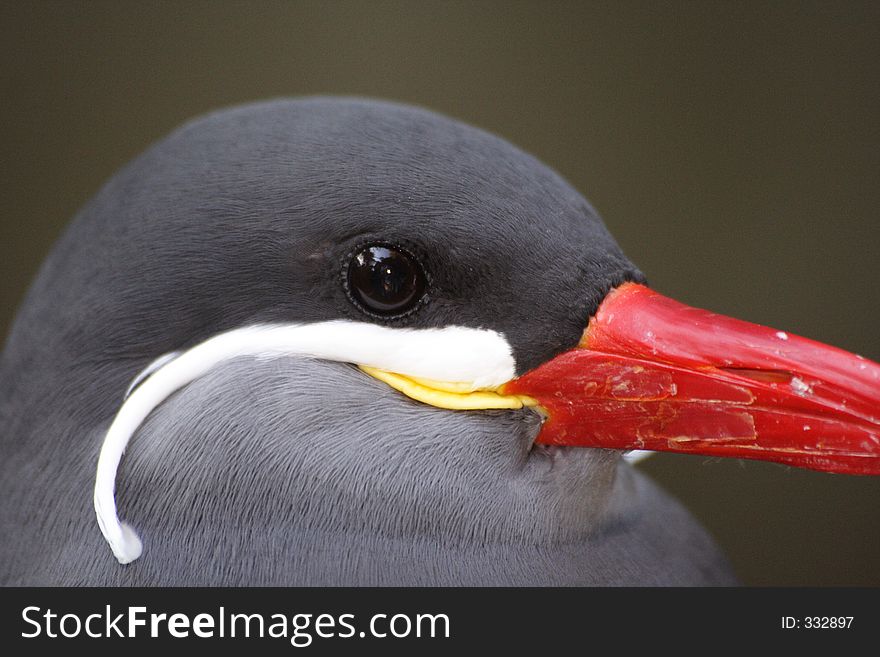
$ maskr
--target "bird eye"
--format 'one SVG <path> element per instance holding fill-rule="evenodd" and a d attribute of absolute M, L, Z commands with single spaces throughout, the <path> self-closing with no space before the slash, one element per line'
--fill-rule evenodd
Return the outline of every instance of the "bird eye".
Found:
<path fill-rule="evenodd" d="M 359 250 L 353 257 L 348 267 L 347 276 L 349 293 L 355 303 L 365 311 L 386 317 L 402 315 L 415 308 L 424 296 L 426 288 L 426 278 L 422 267 L 412 255 L 396 247 L 385 245 L 369 245 Z"/>

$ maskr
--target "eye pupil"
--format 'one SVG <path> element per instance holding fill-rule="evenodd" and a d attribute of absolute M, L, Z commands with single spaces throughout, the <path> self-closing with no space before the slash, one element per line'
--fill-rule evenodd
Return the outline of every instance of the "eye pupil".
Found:
<path fill-rule="evenodd" d="M 426 280 L 422 268 L 412 255 L 395 247 L 384 245 L 372 245 L 362 248 L 353 258 L 348 269 L 348 285 L 350 294 L 358 306 L 370 312 L 384 316 L 391 316 L 403 314 L 415 307 L 425 294 Z"/>

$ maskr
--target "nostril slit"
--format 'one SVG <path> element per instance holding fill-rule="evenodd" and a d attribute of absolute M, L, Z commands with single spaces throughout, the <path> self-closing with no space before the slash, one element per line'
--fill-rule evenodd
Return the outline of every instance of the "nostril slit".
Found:
<path fill-rule="evenodd" d="M 768 383 L 790 384 L 794 378 L 794 374 L 790 372 L 782 370 L 762 370 L 750 368 L 720 367 L 719 370 L 754 380 L 759 382 Z"/>

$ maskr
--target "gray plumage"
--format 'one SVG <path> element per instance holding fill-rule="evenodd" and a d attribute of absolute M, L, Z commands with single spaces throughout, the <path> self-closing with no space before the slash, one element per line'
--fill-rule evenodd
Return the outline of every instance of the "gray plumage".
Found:
<path fill-rule="evenodd" d="M 145 585 L 157 584 L 320 585 L 363 584 L 387 585 L 712 584 L 729 583 L 716 549 L 685 511 L 611 451 L 530 447 L 538 429 L 537 417 L 529 411 L 449 412 L 414 403 L 401 403 L 396 392 L 346 365 L 285 357 L 269 361 L 236 359 L 180 392 L 158 409 L 138 434 L 124 460 L 119 497 L 124 516 L 137 521 L 147 544 L 144 557 L 124 568 L 115 563 L 95 527 L 89 489 L 103 424 L 85 437 L 87 458 L 72 455 L 62 480 L 32 492 L 31 508 L 51 509 L 52 529 L 42 528 L 44 540 L 3 559 L 16 573 L 9 583 Z"/>
<path fill-rule="evenodd" d="M 318 321 L 340 317 L 365 321 L 344 296 L 339 265 L 364 239 L 395 238 L 426 259 L 433 277 L 429 304 L 401 324 L 419 328 L 454 324 L 497 329 L 509 336 L 520 373 L 572 346 L 606 291 L 623 280 L 641 280 L 584 199 L 548 168 L 493 136 L 421 110 L 365 101 L 318 99 L 272 102 L 221 112 L 189 124 L 123 169 L 85 208 L 59 242 L 27 297 L 0 360 L 0 581 L 6 584 L 214 585 L 381 584 L 727 584 L 735 581 L 713 542 L 680 506 L 610 451 L 532 447 L 539 420 L 531 411 L 448 412 L 413 402 L 348 365 L 287 357 L 230 361 L 162 403 L 135 435 L 119 470 L 120 514 L 136 522 L 147 547 L 141 560 L 119 567 L 96 528 L 90 496 L 98 450 L 128 383 L 151 359 L 233 327 L 264 321 Z"/>

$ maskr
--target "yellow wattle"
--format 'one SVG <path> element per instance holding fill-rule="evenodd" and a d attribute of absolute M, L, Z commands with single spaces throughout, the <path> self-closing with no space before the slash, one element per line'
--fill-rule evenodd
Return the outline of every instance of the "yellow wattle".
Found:
<path fill-rule="evenodd" d="M 523 407 L 536 405 L 535 400 L 523 395 L 503 395 L 491 389 L 475 390 L 473 385 L 467 383 L 434 381 L 429 379 L 410 377 L 359 364 L 361 370 L 413 399 L 432 406 L 453 410 L 518 409 Z"/>

